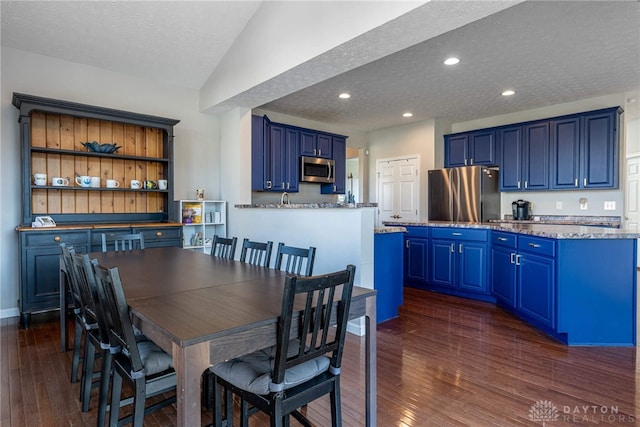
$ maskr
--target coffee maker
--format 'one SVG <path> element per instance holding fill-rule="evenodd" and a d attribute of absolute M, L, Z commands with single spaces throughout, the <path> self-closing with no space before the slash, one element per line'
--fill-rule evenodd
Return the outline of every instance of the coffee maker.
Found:
<path fill-rule="evenodd" d="M 531 215 L 530 202 L 520 199 L 512 202 L 512 215 L 514 220 L 529 220 Z"/>

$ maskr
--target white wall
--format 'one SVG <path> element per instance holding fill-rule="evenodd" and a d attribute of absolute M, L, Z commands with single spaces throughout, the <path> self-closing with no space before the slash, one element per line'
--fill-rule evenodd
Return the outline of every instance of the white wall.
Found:
<path fill-rule="evenodd" d="M 175 198 L 195 198 L 195 188 L 205 188 L 207 196 L 220 197 L 220 179 L 217 166 L 219 149 L 218 138 L 218 121 L 215 117 L 202 114 L 198 111 L 198 91 L 166 86 L 108 71 L 9 48 L 1 47 L 1 106 L 0 175 L 4 185 L 0 186 L 0 297 L 0 317 L 17 314 L 18 288 L 19 284 L 17 227 L 21 217 L 21 164 L 19 146 L 18 110 L 11 104 L 13 92 L 64 100 L 171 118 L 181 120 L 175 128 Z"/>
<path fill-rule="evenodd" d="M 420 196 L 420 218 L 427 219 L 427 199 L 425 195 L 427 171 L 435 168 L 435 159 L 434 154 L 437 142 L 435 137 L 436 125 L 434 119 L 375 131 L 369 133 L 369 141 L 368 172 L 370 177 L 369 194 L 369 200 L 376 201 L 376 163 L 377 159 L 395 158 L 407 155 L 420 155 L 420 186 L 422 190 Z"/>

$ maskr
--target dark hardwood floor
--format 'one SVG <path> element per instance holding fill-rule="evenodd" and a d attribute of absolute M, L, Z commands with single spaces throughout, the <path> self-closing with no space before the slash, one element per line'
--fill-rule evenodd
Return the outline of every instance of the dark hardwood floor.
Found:
<path fill-rule="evenodd" d="M 640 370 L 636 364 L 636 348 L 596 347 L 566 347 L 492 305 L 407 288 L 401 316 L 378 325 L 378 426 L 533 426 L 545 424 L 550 427 L 585 425 L 633 426 L 640 413 L 640 385 L 636 384 Z M 69 383 L 71 352 L 61 353 L 59 349 L 59 327 L 56 313 L 34 316 L 31 329 L 20 329 L 16 318 L 0 320 L 0 426 L 95 426 L 96 389 L 93 394 L 92 411 L 82 414 L 78 399 L 79 385 Z M 364 360 L 364 339 L 350 335 L 346 347 L 342 380 L 343 426 L 364 426 L 364 378 L 360 370 Z M 329 426 L 328 398 L 308 406 L 308 415 L 317 426 Z M 170 407 L 145 419 L 147 426 L 170 426 L 175 424 L 175 409 Z M 264 416 L 253 416 L 251 426 L 269 425 Z M 204 421 L 210 423 L 211 415 L 205 414 Z"/>

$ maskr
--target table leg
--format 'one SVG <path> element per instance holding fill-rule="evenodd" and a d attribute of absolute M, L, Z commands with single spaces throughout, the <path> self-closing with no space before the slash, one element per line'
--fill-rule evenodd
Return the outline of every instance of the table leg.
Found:
<path fill-rule="evenodd" d="M 68 288 L 67 276 L 62 267 L 63 262 L 61 256 L 61 264 L 59 281 L 60 285 L 60 311 L 59 315 L 60 327 L 60 348 L 62 352 L 66 352 L 68 349 L 68 304 L 67 300 Z"/>
<path fill-rule="evenodd" d="M 367 298 L 365 316 L 365 371 L 366 380 L 366 427 L 375 427 L 377 424 L 377 361 L 376 354 L 377 350 L 376 333 L 376 296 Z"/>
<path fill-rule="evenodd" d="M 210 365 L 210 351 L 208 342 L 203 342 L 191 346 L 181 347 L 177 344 L 173 344 L 173 361 L 177 379 L 177 425 L 188 427 L 201 425 L 201 380 L 202 374 Z"/>

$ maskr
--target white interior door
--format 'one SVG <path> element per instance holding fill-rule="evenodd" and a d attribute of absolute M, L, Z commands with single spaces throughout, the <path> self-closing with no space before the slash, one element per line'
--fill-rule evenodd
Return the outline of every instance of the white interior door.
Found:
<path fill-rule="evenodd" d="M 420 193 L 419 162 L 419 157 L 408 157 L 396 159 L 382 159 L 377 161 L 377 182 L 378 219 L 379 225 L 384 221 L 416 221 L 419 217 L 419 197 Z"/>
<path fill-rule="evenodd" d="M 624 214 L 624 221 L 623 226 L 630 231 L 640 231 L 640 156 L 626 158 L 626 167 L 625 171 L 626 187 Z M 639 250 L 638 259 L 638 266 L 640 266 L 640 252 Z"/>

